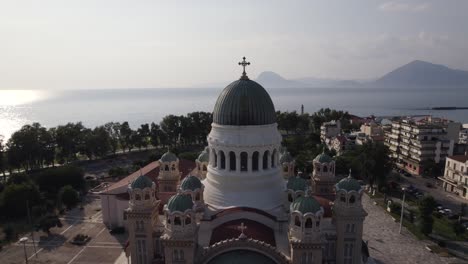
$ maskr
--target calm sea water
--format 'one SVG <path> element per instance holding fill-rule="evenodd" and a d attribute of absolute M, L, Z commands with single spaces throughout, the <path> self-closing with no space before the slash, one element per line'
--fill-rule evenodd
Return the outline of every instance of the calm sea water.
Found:
<path fill-rule="evenodd" d="M 136 127 L 143 123 L 158 122 L 167 114 L 184 114 L 194 111 L 212 111 L 217 97 L 222 89 L 181 89 L 135 89 L 101 90 L 43 91 L 34 91 L 26 90 L 16 91 L 0 90 L 0 134 L 7 138 L 24 124 L 38 122 L 47 127 L 55 126 L 69 122 L 81 121 L 87 126 L 92 127 L 111 121 L 128 121 L 132 127 Z M 468 123 L 468 110 L 440 111 L 429 110 L 430 107 L 445 106 L 468 107 L 468 89 L 403 90 L 386 90 L 367 88 L 320 88 L 300 89 L 289 88 L 287 89 L 267 89 L 271 96 L 277 110 L 286 111 L 299 111 L 302 103 L 306 112 L 313 112 L 325 107 L 348 111 L 353 114 L 364 116 L 373 114 L 380 116 L 407 115 L 423 115 L 428 114 Z"/>

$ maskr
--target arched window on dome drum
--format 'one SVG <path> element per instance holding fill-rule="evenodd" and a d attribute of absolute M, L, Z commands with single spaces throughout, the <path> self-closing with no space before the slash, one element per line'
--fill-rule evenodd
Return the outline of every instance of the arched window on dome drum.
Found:
<path fill-rule="evenodd" d="M 288 193 L 288 200 L 289 202 L 293 202 L 293 197 L 291 193 Z"/>
<path fill-rule="evenodd" d="M 276 157 L 277 153 L 276 149 L 274 149 L 271 157 L 271 168 L 277 167 L 276 166 Z"/>
<path fill-rule="evenodd" d="M 190 215 L 187 215 L 185 218 L 185 225 L 187 225 L 191 224 L 191 219 Z"/>
<path fill-rule="evenodd" d="M 213 166 L 215 169 L 218 165 L 217 158 L 218 158 L 216 153 L 214 150 L 214 154 L 213 152 L 214 155 Z"/>
<path fill-rule="evenodd" d="M 349 203 L 354 204 L 355 200 L 355 196 L 353 195 L 351 195 L 349 199 Z"/>
<path fill-rule="evenodd" d="M 232 171 L 235 171 L 236 169 L 236 157 L 235 153 L 231 151 L 230 153 L 229 151 L 230 167 L 229 169 Z"/>
<path fill-rule="evenodd" d="M 252 156 L 252 171 L 258 171 L 259 167 L 259 152 L 255 151 Z"/>
<path fill-rule="evenodd" d="M 177 217 L 174 217 L 174 225 L 181 225 L 181 220 L 179 216 L 175 216 Z"/>
<path fill-rule="evenodd" d="M 305 223 L 305 228 L 312 228 L 313 224 L 312 223 L 312 219 L 311 218 L 307 218 L 306 222 Z"/>
<path fill-rule="evenodd" d="M 176 169 L 176 167 L 174 163 L 172 166 L 172 171 L 175 171 Z"/>
<path fill-rule="evenodd" d="M 203 171 L 207 171 L 207 169 L 206 165 L 203 165 Z"/>
<path fill-rule="evenodd" d="M 150 199 L 150 195 L 151 194 L 147 193 L 145 195 L 145 200 L 149 200 Z"/>
<path fill-rule="evenodd" d="M 197 201 L 201 200 L 200 199 L 200 193 L 197 193 L 195 199 Z"/>
<path fill-rule="evenodd" d="M 301 222 L 299 218 L 299 216 L 295 216 L 295 225 L 299 227 L 301 226 Z"/>
<path fill-rule="evenodd" d="M 221 160 L 220 168 L 222 169 L 226 169 L 226 159 L 225 155 L 223 151 L 220 151 L 219 153 Z"/>
<path fill-rule="evenodd" d="M 164 169 L 165 167 L 165 171 L 169 171 L 169 166 L 167 165 L 165 165 Z"/>
<path fill-rule="evenodd" d="M 328 172 L 328 170 L 327 166 L 323 166 L 323 172 Z"/>
<path fill-rule="evenodd" d="M 284 172 L 288 172 L 289 169 L 287 165 L 285 165 L 284 164 L 283 169 Z"/>
<path fill-rule="evenodd" d="M 135 200 L 141 200 L 141 198 L 139 194 L 136 194 L 135 196 Z"/>
<path fill-rule="evenodd" d="M 248 154 L 245 152 L 241 152 L 240 159 L 241 157 L 241 171 L 248 171 Z"/>
<path fill-rule="evenodd" d="M 269 152 L 268 150 L 264 152 L 263 159 L 263 167 L 264 171 L 266 169 L 268 169 L 268 164 Z"/>

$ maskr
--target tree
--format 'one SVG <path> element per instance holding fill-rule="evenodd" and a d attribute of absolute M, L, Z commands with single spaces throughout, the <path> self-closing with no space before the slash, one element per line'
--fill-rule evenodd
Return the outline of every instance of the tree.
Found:
<path fill-rule="evenodd" d="M 150 134 L 150 141 L 152 146 L 156 147 L 160 144 L 161 140 L 160 141 L 160 136 L 162 132 L 159 125 L 154 123 L 151 123 Z"/>
<path fill-rule="evenodd" d="M 27 201 L 29 201 L 29 205 L 33 206 L 41 202 L 41 198 L 38 187 L 31 183 L 26 183 L 22 184 L 13 184 L 7 185 L 2 193 L 1 198 L 1 204 L 3 208 L 4 214 L 9 217 L 22 217 L 26 216 L 26 207 Z"/>
<path fill-rule="evenodd" d="M 121 137 L 120 139 L 120 143 L 122 147 L 123 151 L 125 151 L 125 149 L 131 150 L 133 146 L 132 145 L 132 141 L 131 139 L 133 131 L 132 130 L 130 127 L 128 122 L 126 121 L 122 123 L 120 127 L 120 133 Z"/>
<path fill-rule="evenodd" d="M 36 182 L 40 188 L 49 198 L 54 199 L 56 198 L 59 191 L 62 187 L 68 185 L 72 186 L 76 190 L 84 190 L 85 187 L 84 172 L 81 168 L 73 166 L 63 166 L 59 167 L 47 169 L 35 174 L 34 178 Z"/>
<path fill-rule="evenodd" d="M 57 215 L 53 214 L 48 214 L 39 218 L 39 219 L 36 225 L 36 231 L 37 231 L 41 230 L 49 235 L 50 235 L 50 229 L 54 227 L 62 227 L 62 224 L 60 220 Z"/>
<path fill-rule="evenodd" d="M 71 161 L 76 160 L 77 156 L 76 155 L 83 149 L 84 141 L 84 132 L 86 128 L 83 126 L 81 122 L 76 123 L 69 123 L 64 126 L 58 126 L 55 130 L 55 134 L 56 144 L 58 152 L 58 157 L 61 163 L 67 163 Z"/>
<path fill-rule="evenodd" d="M 427 160 L 423 160 L 421 163 L 422 170 L 424 175 L 428 177 L 436 177 L 439 175 L 440 171 L 439 167 L 432 158 Z"/>
<path fill-rule="evenodd" d="M 68 208 L 66 209 L 70 209 L 73 207 L 79 202 L 79 198 L 78 193 L 72 186 L 68 185 L 66 185 L 60 189 L 59 196 L 61 203 L 65 205 Z"/>
<path fill-rule="evenodd" d="M 138 130 L 137 131 L 138 134 L 140 139 L 139 143 L 140 147 L 143 147 L 147 149 L 150 142 L 150 128 L 149 124 L 145 123 L 147 124 L 142 124 Z"/>
<path fill-rule="evenodd" d="M 0 171 L 3 175 L 4 179 L 5 182 L 6 180 L 6 176 L 5 172 L 6 168 L 6 158 L 4 150 L 4 138 L 1 134 L 0 137 Z"/>
<path fill-rule="evenodd" d="M 434 219 L 433 221 L 432 213 L 436 207 L 437 204 L 435 200 L 432 196 L 426 196 L 422 199 L 421 199 L 418 205 L 419 215 L 419 228 L 422 233 L 426 235 L 430 234 L 432 231 L 433 225 Z"/>
<path fill-rule="evenodd" d="M 121 139 L 120 131 L 121 127 L 121 124 L 117 122 L 109 122 L 104 125 L 104 127 L 107 132 L 109 136 L 110 151 L 114 154 L 116 154 L 117 151 L 119 146 L 119 143 Z"/>

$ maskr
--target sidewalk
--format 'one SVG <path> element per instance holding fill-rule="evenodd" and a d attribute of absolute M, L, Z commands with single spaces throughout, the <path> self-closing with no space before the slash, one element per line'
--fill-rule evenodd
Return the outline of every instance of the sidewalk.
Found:
<path fill-rule="evenodd" d="M 417 263 L 432 264 L 455 263 L 461 263 L 463 262 L 455 258 L 447 258 L 441 257 L 436 254 L 432 253 L 425 249 L 426 245 L 434 243 L 426 240 L 417 240 L 407 229 L 403 227 L 402 234 L 398 234 L 399 228 L 399 224 L 394 221 L 380 206 L 374 205 L 371 199 L 365 194 L 363 194 L 363 206 L 368 214 L 364 222 L 364 229 L 363 240 L 368 243 L 370 255 L 374 262 L 372 263 Z"/>

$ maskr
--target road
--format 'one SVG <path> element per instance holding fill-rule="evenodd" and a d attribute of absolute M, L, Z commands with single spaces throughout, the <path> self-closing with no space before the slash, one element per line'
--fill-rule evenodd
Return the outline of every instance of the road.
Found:
<path fill-rule="evenodd" d="M 446 208 L 451 209 L 454 214 L 460 213 L 461 207 L 461 203 L 468 203 L 468 201 L 452 193 L 447 192 L 443 189 L 439 180 L 434 179 L 430 179 L 419 176 L 415 176 L 409 177 L 402 176 L 405 182 L 403 185 L 412 185 L 420 190 L 424 192 L 424 194 L 428 194 L 434 197 L 437 202 L 441 204 Z M 433 187 L 431 188 L 427 187 L 425 183 L 431 183 Z"/>

